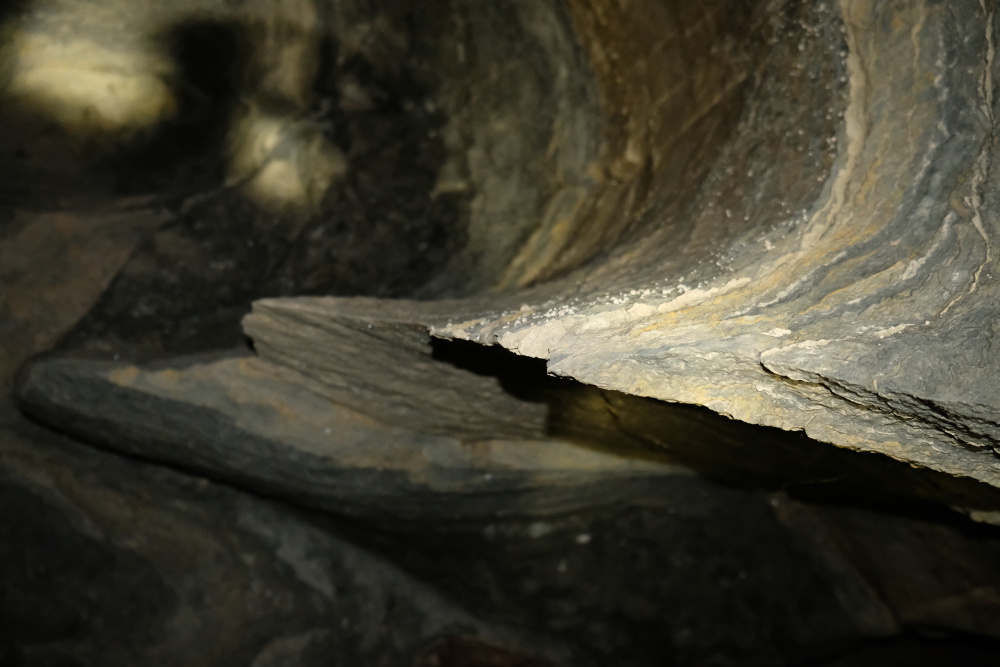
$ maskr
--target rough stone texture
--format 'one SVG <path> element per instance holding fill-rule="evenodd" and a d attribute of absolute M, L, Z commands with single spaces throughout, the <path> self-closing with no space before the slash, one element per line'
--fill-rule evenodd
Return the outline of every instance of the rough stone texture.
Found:
<path fill-rule="evenodd" d="M 803 505 L 780 494 L 725 488 L 674 468 L 657 473 L 600 455 L 560 452 L 558 443 L 539 443 L 519 456 L 504 455 L 500 443 L 472 448 L 382 426 L 365 418 L 339 419 L 332 440 L 323 425 L 338 410 L 320 398 L 247 369 L 247 358 L 144 370 L 122 364 L 53 360 L 32 367 L 33 409 L 51 423 L 121 449 L 366 520 L 347 533 L 436 585 L 483 620 L 473 620 L 369 554 L 332 535 L 328 525 L 202 479 L 94 452 L 15 419 L 2 431 L 4 506 L 25 520 L 6 523 L 11 546 L 4 599 L 20 620 L 6 650 L 34 665 L 45 656 L 73 654 L 81 665 L 155 660 L 184 644 L 207 664 L 282 664 L 328 664 L 331 656 L 358 664 L 409 665 L 419 647 L 423 661 L 438 656 L 500 656 L 517 664 L 531 654 L 554 665 L 630 665 L 816 661 L 863 649 L 865 637 L 894 635 L 907 626 L 995 636 L 997 625 L 996 537 L 933 518 Z M 225 656 L 206 652 L 193 628 L 216 628 L 239 625 Z M 989 647 L 952 643 L 948 653 L 932 665 L 995 655 Z M 101 596 L 94 602 L 90 563 L 105 563 Z M 109 615 L 125 589 L 140 613 Z M 425 648 L 435 636 L 467 636 L 471 628 L 487 641 L 453 640 Z M 889 655 L 927 656 L 928 647 L 904 643 Z M 134 592 L 151 590 L 143 578 L 161 582 L 166 592 L 150 601 Z M 185 604 L 197 604 L 189 625 L 176 626 Z M 43 586 L 48 571 L 60 573 L 58 594 Z M 394 599 L 387 619 L 376 610 L 385 594 Z M 337 593 L 332 600 L 315 591 L 331 581 Z M 590 475 L 566 476 L 590 460 Z M 823 486 L 834 480 L 799 480 L 797 484 Z M 412 635 L 409 613 L 424 619 Z M 345 613 L 358 622 L 337 631 Z M 548 635 L 550 644 L 527 638 L 527 634 Z M 75 561 L 60 560 L 63 549 L 73 550 Z M 678 441 L 691 441 L 691 423 Z"/>
<path fill-rule="evenodd" d="M 255 665 L 409 665 L 434 642 L 449 636 L 477 636 L 485 641 L 522 650 L 552 664 L 597 664 L 565 647 L 485 624 L 379 557 L 336 537 L 323 522 L 278 504 L 250 496 L 199 478 L 81 447 L 6 414 L 0 432 L 0 502 L 6 518 L 0 525 L 0 615 L 0 660 L 6 665 Z"/>
<path fill-rule="evenodd" d="M 244 321 L 245 331 L 253 337 L 263 373 L 305 388 L 385 423 L 397 423 L 425 433 L 454 433 L 473 441 L 503 433 L 560 438 L 589 447 L 678 465 L 727 480 L 776 488 L 784 484 L 809 485 L 819 480 L 834 481 L 838 493 L 880 495 L 950 506 L 983 521 L 993 521 L 1000 509 L 1000 492 L 986 483 L 900 464 L 878 457 L 855 457 L 797 434 L 746 425 L 676 405 L 639 398 L 629 394 L 546 377 L 542 368 L 490 348 L 478 353 L 489 362 L 477 361 L 474 348 L 462 347 L 464 355 L 457 358 L 444 352 L 457 343 L 440 342 L 432 349 L 426 333 L 448 328 L 448 319 L 462 320 L 474 303 L 441 301 L 432 303 L 367 299 L 289 298 L 259 301 Z M 20 394 L 29 410 L 84 410 L 88 401 L 61 399 L 47 407 L 65 381 L 55 381 L 58 361 L 32 365 Z M 516 427 L 507 420 L 517 414 Z"/>
<path fill-rule="evenodd" d="M 460 445 L 355 419 L 353 429 L 368 439 L 355 441 L 348 418 L 331 423 L 332 405 L 245 369 L 247 359 L 237 359 L 249 381 L 232 361 L 148 371 L 122 365 L 56 360 L 34 366 L 31 395 L 66 402 L 31 409 L 51 423 L 121 449 L 366 521 L 350 534 L 440 587 L 493 626 L 546 635 L 598 664 L 647 665 L 669 660 L 681 665 L 730 660 L 794 661 L 827 658 L 862 645 L 865 637 L 897 634 L 921 602 L 957 605 L 960 615 L 925 615 L 937 628 L 990 634 L 998 602 L 989 595 L 992 585 L 975 572 L 994 557 L 995 543 L 965 539 L 952 527 L 931 525 L 931 538 L 952 548 L 907 561 L 908 576 L 934 577 L 938 585 L 923 590 L 917 601 L 882 598 L 882 579 L 896 574 L 839 567 L 852 560 L 826 534 L 847 535 L 847 546 L 878 552 L 899 547 L 927 552 L 920 530 L 894 516 L 883 519 L 895 532 L 838 533 L 836 524 L 817 537 L 812 525 L 825 519 L 824 511 L 800 509 L 812 522 L 786 518 L 798 504 L 757 491 L 729 489 L 674 468 L 657 471 L 603 455 L 582 456 L 569 445 L 530 442 L 520 456 L 496 443 Z M 130 473 L 134 491 L 157 503 L 173 497 L 144 477 L 103 462 L 94 490 Z M 262 655 L 304 652 L 304 637 L 295 632 L 262 648 Z M 217 537 L 233 521 L 225 504 L 214 500 L 207 514 Z M 331 537 L 314 548 L 318 555 L 349 548 Z M 284 530 L 295 530 L 285 510 L 272 508 Z M 112 641 L 90 629 L 82 633 L 100 647 Z M 151 476 L 179 477 L 133 463 Z M 233 495 L 256 507 L 249 498 L 218 489 L 210 497 Z M 196 479 L 183 488 L 218 488 Z M 397 589 L 396 575 L 385 574 L 386 586 Z M 862 512 L 860 520 L 879 525 L 879 519 Z M 589 664 L 576 657 L 552 664 Z M 363 555 L 350 565 L 365 570 Z M 334 423 L 333 438 L 322 425 Z M 949 551 L 965 554 L 960 564 Z M 77 454 L 105 460 L 107 455 Z"/>
<path fill-rule="evenodd" d="M 542 521 L 495 521 L 473 530 L 444 526 L 410 538 L 418 547 L 399 554 L 406 568 L 439 582 L 449 595 L 470 605 L 475 601 L 496 620 L 520 617 L 531 626 L 545 627 L 557 637 L 576 638 L 593 654 L 622 665 L 787 662 L 803 659 L 816 661 L 854 647 L 873 627 L 859 625 L 829 587 L 826 571 L 813 567 L 789 532 L 775 522 L 766 494 L 712 488 L 696 477 L 680 477 L 663 484 L 640 501 Z M 394 539 L 390 536 L 381 538 L 391 551 Z M 879 628 L 880 634 L 892 633 L 892 624 Z M 654 577 L 643 574 L 649 567 L 658 571 Z M 882 606 L 876 595 L 866 602 Z M 784 619 L 775 625 L 767 617 Z"/>
<path fill-rule="evenodd" d="M 46 422 L 103 445 L 362 521 L 350 533 L 438 586 L 491 621 L 560 638 L 600 661 L 644 665 L 668 659 L 686 665 L 722 660 L 790 662 L 828 658 L 863 645 L 864 637 L 891 637 L 909 627 L 986 636 L 998 635 L 997 538 L 988 530 L 960 526 L 932 503 L 997 501 L 988 485 L 963 486 L 950 477 L 876 457 L 866 458 L 773 429 L 756 428 L 701 411 L 578 386 L 580 405 L 562 403 L 563 419 L 581 418 L 575 440 L 465 441 L 387 426 L 280 378 L 284 373 L 263 360 L 241 355 L 146 366 L 54 358 L 31 365 L 18 392 L 25 410 Z M 786 494 L 810 500 L 860 501 L 865 510 L 806 505 Z M 726 488 L 703 477 L 784 490 L 775 494 L 749 488 Z M 641 458 L 631 459 L 589 449 L 602 446 Z M 388 382 L 393 375 L 384 369 L 367 380 Z M 596 412 L 608 415 L 607 423 L 586 418 Z"/>
<path fill-rule="evenodd" d="M 683 211 L 616 209 L 614 218 L 639 226 L 614 248 L 569 279 L 550 281 L 509 298 L 456 304 L 452 313 L 441 309 L 431 334 L 497 344 L 525 355 L 547 359 L 550 372 L 631 394 L 702 405 L 744 421 L 803 431 L 817 439 L 1000 486 L 998 393 L 993 386 L 998 357 L 990 351 L 997 303 L 993 250 L 997 226 L 994 124 L 997 20 L 990 4 L 911 3 L 904 6 L 845 1 L 839 5 L 790 5 L 770 17 L 776 28 L 732 134 L 709 142 L 717 151 L 695 162 L 712 164 Z M 652 175 L 627 177 L 649 179 L 650 197 L 668 201 L 687 175 L 657 153 L 664 142 L 627 125 L 640 164 L 647 150 Z M 647 39 L 621 44 L 622 34 L 608 29 L 583 42 L 592 54 L 657 47 Z M 590 238 L 593 219 L 585 214 L 563 222 L 565 238 Z M 605 110 L 633 107 L 634 90 L 605 90 Z M 725 97 L 703 99 L 689 91 L 689 104 L 715 114 Z M 615 20 L 628 21 L 640 7 L 622 8 Z M 638 78 L 645 70 L 638 68 L 620 74 Z M 715 15 L 707 11 L 697 19 L 709 24 Z"/>
<path fill-rule="evenodd" d="M 778 516 L 807 546 L 825 571 L 840 575 L 835 590 L 845 609 L 852 610 L 854 618 L 867 622 L 870 631 L 888 631 L 897 623 L 904 627 L 949 628 L 976 636 L 995 636 L 1000 590 L 1000 573 L 994 564 L 1000 555 L 1000 542 L 993 531 L 971 526 L 956 526 L 925 516 L 898 517 L 844 506 L 810 506 L 778 496 L 772 502 Z M 948 576 L 940 576 L 940 565 L 947 561 Z M 876 542 L 883 547 L 876 556 L 869 550 Z M 962 548 L 970 539 L 978 545 L 973 549 Z M 875 588 L 865 590 L 866 584 Z"/>
<path fill-rule="evenodd" d="M 26 368 L 17 394 L 24 412 L 79 439 L 69 444 L 17 419 L 0 431 L 3 507 L 28 507 L 27 518 L 6 523 L 4 656 L 30 664 L 167 663 L 170 647 L 207 664 L 668 664 L 929 662 L 992 665 L 998 636 L 997 534 L 949 511 L 1000 524 L 996 331 L 996 45 L 1000 23 L 990 2 L 795 1 L 524 0 L 411 3 L 186 0 L 172 3 L 27 0 L 0 8 L 0 328 L 0 381 L 91 309 L 54 355 Z M 241 343 L 237 322 L 254 298 L 335 293 L 451 300 L 263 298 L 243 323 L 257 353 L 162 359 Z M 453 603 L 341 539 L 343 532 L 443 589 Z M 336 528 L 247 491 L 352 517 Z M 161 468 L 81 448 L 79 441 L 117 449 Z M 898 635 L 923 629 L 949 633 L 943 642 Z M 51 229 L 88 243 L 44 244 Z M 337 582 L 337 597 L 315 588 L 316 575 Z M 337 629 L 345 607 L 361 624 Z M 303 541 L 323 556 L 300 559 Z M 94 309 L 89 305 L 125 261 Z"/>
<path fill-rule="evenodd" d="M 728 175 L 724 192 L 710 175 L 687 222 L 688 238 L 662 262 L 666 247 L 650 241 L 587 271 L 622 283 L 620 292 L 591 286 L 587 299 L 523 297 L 523 309 L 440 327 L 432 333 L 500 344 L 519 353 L 548 359 L 550 372 L 634 394 L 703 405 L 745 421 L 804 431 L 816 439 L 999 485 L 997 355 L 992 352 L 998 299 L 994 250 L 998 228 L 995 124 L 998 23 L 991 3 L 872 3 L 845 1 L 836 7 L 842 29 L 831 33 L 806 25 L 799 44 L 823 39 L 844 64 L 841 73 L 848 87 L 843 106 L 833 101 L 820 117 L 787 81 L 762 80 L 744 108 L 743 117 L 714 170 Z M 794 136 L 827 137 L 835 157 L 831 168 L 802 172 L 799 160 L 811 151 Z M 712 266 L 701 265 L 696 254 L 704 227 L 711 227 L 719 251 Z M 786 136 L 760 156 L 757 123 L 785 127 Z M 784 195 L 775 178 L 786 169 L 818 188 Z M 800 79 L 829 82 L 834 71 L 801 73 Z M 780 200 L 781 206 L 762 220 L 757 209 Z M 778 107 L 787 110 L 788 118 L 772 117 Z"/>
<path fill-rule="evenodd" d="M 495 438 L 472 440 L 422 433 L 382 423 L 275 377 L 274 369 L 256 359 L 238 355 L 229 359 L 192 359 L 185 365 L 145 369 L 116 363 L 56 359 L 34 365 L 27 373 L 20 394 L 23 407 L 32 415 L 73 434 L 122 451 L 220 477 L 275 495 L 341 514 L 394 524 L 417 520 L 484 520 L 508 516 L 546 516 L 647 494 L 665 476 L 690 474 L 686 468 L 654 460 L 632 459 L 565 441 Z"/>

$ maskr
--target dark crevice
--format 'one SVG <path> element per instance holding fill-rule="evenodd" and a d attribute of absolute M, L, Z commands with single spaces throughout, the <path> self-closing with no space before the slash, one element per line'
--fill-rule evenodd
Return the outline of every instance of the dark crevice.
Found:
<path fill-rule="evenodd" d="M 1000 493 L 983 483 L 921 468 L 877 454 L 858 452 L 815 440 L 803 434 L 735 421 L 700 406 L 673 404 L 582 384 L 574 380 L 548 375 L 545 360 L 521 356 L 499 346 L 483 346 L 467 341 L 432 339 L 433 359 L 480 375 L 496 378 L 507 393 L 525 401 L 546 403 L 548 411 L 546 431 L 549 436 L 615 455 L 686 466 L 711 479 L 738 488 L 785 492 L 802 501 L 868 508 L 875 511 L 947 522 L 979 534 L 996 534 L 997 528 L 977 524 L 946 506 L 962 497 L 965 509 L 1000 510 Z"/>

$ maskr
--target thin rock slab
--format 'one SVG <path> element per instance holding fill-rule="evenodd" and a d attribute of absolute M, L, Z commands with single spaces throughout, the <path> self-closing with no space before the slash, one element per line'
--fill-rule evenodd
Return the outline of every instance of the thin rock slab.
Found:
<path fill-rule="evenodd" d="M 118 449 L 362 520 L 350 530 L 354 539 L 400 563 L 490 621 L 562 637 L 598 659 L 651 664 L 669 654 L 680 664 L 750 657 L 773 662 L 826 657 L 875 637 L 894 636 L 910 625 L 928 622 L 958 631 L 996 637 L 995 602 L 969 582 L 990 582 L 995 539 L 969 539 L 957 528 L 858 510 L 859 535 L 828 512 L 754 490 L 722 486 L 691 473 L 689 466 L 614 456 L 557 440 L 466 443 L 386 426 L 275 376 L 269 363 L 244 355 L 190 359 L 156 367 L 54 358 L 34 363 L 25 374 L 20 400 L 35 416 Z M 679 421 L 671 408 L 620 394 L 601 397 L 601 411 L 624 431 L 654 439 L 653 444 L 695 442 L 700 425 L 704 459 L 729 457 L 734 470 L 753 469 L 737 452 L 757 449 L 741 437 L 761 429 L 722 419 Z M 830 462 L 859 460 L 858 454 L 830 448 L 842 457 L 815 459 L 815 467 L 781 483 L 786 488 L 837 486 L 840 477 L 868 477 L 869 487 L 880 483 L 878 467 L 835 469 Z M 927 555 L 889 567 L 866 567 L 867 559 L 892 561 L 900 543 Z M 755 465 L 768 467 L 785 457 L 801 465 L 787 442 Z M 282 655 L 306 640 L 298 635 L 282 639 L 269 650 Z M 929 583 L 920 595 L 904 595 L 906 577 Z M 927 548 L 929 540 L 949 544 L 961 559 Z M 823 445 L 802 440 L 811 457 L 823 453 Z M 914 487 L 935 482 L 913 470 Z M 590 401 L 576 415 L 598 413 Z M 605 429 L 599 422 L 584 422 L 595 434 Z M 765 599 L 770 614 L 761 620 L 760 602 Z M 890 467 L 887 479 L 907 480 Z M 923 505 L 902 499 L 911 511 Z"/>
<path fill-rule="evenodd" d="M 282 379 L 280 371 L 264 360 L 244 355 L 192 358 L 146 368 L 111 362 L 53 358 L 32 364 L 24 374 L 19 393 L 20 404 L 33 416 L 87 440 L 131 454 L 206 474 L 336 513 L 394 523 L 418 519 L 426 521 L 547 515 L 604 504 L 647 493 L 653 481 L 690 472 L 684 467 L 646 459 L 623 457 L 557 439 L 536 440 L 493 438 L 474 441 L 419 432 L 385 424 Z"/>
<path fill-rule="evenodd" d="M 212 482 L 77 445 L 22 420 L 5 418 L 0 428 L 0 504 L 6 518 L 0 525 L 0 661 L 5 664 L 270 666 L 339 664 L 408 666 L 448 637 L 467 637 L 523 655 L 531 655 L 539 665 L 597 664 L 555 642 L 538 640 L 486 624 L 379 557 L 337 537 L 324 523 L 283 505 L 246 494 Z"/>
<path fill-rule="evenodd" d="M 540 351 L 551 334 L 579 342 L 583 333 L 563 329 L 565 322 L 574 321 L 586 332 L 587 319 L 568 308 L 554 312 L 553 319 L 532 327 L 532 305 L 487 316 L 500 331 L 518 331 L 515 350 L 536 360 L 502 352 L 509 340 L 495 330 L 476 340 L 483 344 L 499 338 L 499 345 L 481 346 L 448 339 L 455 331 L 482 325 L 475 312 L 487 312 L 490 300 L 423 302 L 364 298 L 303 297 L 260 300 L 243 322 L 263 365 L 261 371 L 353 408 L 385 423 L 404 423 L 414 430 L 480 439 L 495 434 L 559 438 L 618 455 L 679 465 L 728 482 L 774 489 L 822 484 L 832 494 L 855 497 L 895 496 L 894 502 L 946 505 L 990 524 L 1000 520 L 1000 491 L 988 483 L 932 469 L 916 468 L 891 456 L 862 456 L 797 433 L 743 423 L 688 406 L 643 398 L 648 373 L 642 364 L 651 351 L 628 352 L 624 347 L 642 338 L 591 339 L 578 352 L 599 355 L 620 349 L 613 367 L 637 376 L 623 391 L 553 377 L 562 367 Z M 707 357 L 715 377 L 738 383 L 735 360 L 724 351 L 729 340 L 705 341 L 714 351 Z M 830 400 L 807 387 L 798 387 L 817 403 L 798 398 L 802 414 L 817 419 Z M 681 383 L 698 360 L 677 361 L 675 373 L 657 375 L 659 383 Z M 727 400 L 742 401 L 739 394 L 727 393 Z M 680 327 L 682 333 L 698 325 Z"/>

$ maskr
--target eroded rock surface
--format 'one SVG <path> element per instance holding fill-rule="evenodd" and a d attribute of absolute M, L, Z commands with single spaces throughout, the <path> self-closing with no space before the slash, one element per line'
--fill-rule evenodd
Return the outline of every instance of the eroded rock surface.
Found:
<path fill-rule="evenodd" d="M 724 2 L 545 0 L 421 2 L 194 0 L 172 3 L 28 0 L 0 9 L 0 330 L 0 382 L 27 357 L 58 345 L 22 371 L 16 395 L 25 414 L 76 439 L 54 436 L 19 417 L 3 417 L 0 470 L 7 533 L 3 660 L 105 664 L 414 664 L 850 664 L 851 659 L 987 662 L 1000 635 L 996 532 L 980 523 L 1000 523 L 1000 358 L 996 354 L 998 223 L 996 9 L 990 2 Z M 931 628 L 945 640 L 899 636 Z"/>
<path fill-rule="evenodd" d="M 701 405 L 748 422 L 804 431 L 816 439 L 999 485 L 1000 394 L 995 387 L 1000 359 L 992 350 L 996 334 L 998 209 L 996 143 L 996 16 L 991 4 L 897 4 L 844 2 L 837 7 L 841 29 L 828 36 L 807 27 L 802 39 L 832 39 L 844 69 L 826 74 L 847 82 L 847 98 L 826 108 L 833 128 L 797 115 L 793 123 L 771 118 L 791 136 L 825 134 L 837 156 L 827 170 L 803 172 L 795 161 L 753 155 L 762 138 L 752 128 L 777 94 L 794 115 L 803 103 L 781 82 L 764 81 L 748 102 L 740 125 L 714 169 L 727 175 L 728 193 L 720 188 L 721 176 L 709 176 L 689 216 L 689 235 L 671 245 L 652 243 L 658 233 L 581 274 L 604 274 L 619 290 L 607 290 L 587 275 L 587 298 L 562 298 L 542 288 L 520 308 L 442 327 L 434 333 L 500 344 L 519 353 L 548 359 L 550 372 L 629 393 Z M 787 170 L 823 186 L 793 201 L 761 182 Z M 729 238 L 716 237 L 716 259 L 707 267 L 691 255 L 704 226 L 731 231 Z M 757 211 L 777 199 L 784 203 L 762 224 Z M 799 155 L 806 149 L 787 139 L 780 155 Z M 785 61 L 794 73 L 802 64 Z"/>
<path fill-rule="evenodd" d="M 0 632 L 0 659 L 14 665 L 65 664 L 254 665 L 409 664 L 436 641 L 449 636 L 476 636 L 503 646 L 521 647 L 546 662 L 587 664 L 588 659 L 548 641 L 537 645 L 525 636 L 484 623 L 379 557 L 336 537 L 323 521 L 209 481 L 79 446 L 5 413 L 0 433 L 0 497 L 6 518 L 0 527 L 0 549 L 3 628 Z"/>

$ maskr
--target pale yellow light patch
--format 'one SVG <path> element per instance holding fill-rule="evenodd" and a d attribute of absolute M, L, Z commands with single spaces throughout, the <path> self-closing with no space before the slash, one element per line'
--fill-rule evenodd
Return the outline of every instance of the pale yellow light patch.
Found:
<path fill-rule="evenodd" d="M 1000 526 L 1000 511 L 970 509 L 959 507 L 953 507 L 958 511 L 966 513 L 970 519 L 977 522 Z"/>
<path fill-rule="evenodd" d="M 247 177 L 258 171 L 280 143 L 286 130 L 287 119 L 279 116 L 267 116 L 251 110 L 246 116 L 236 121 L 231 131 L 229 140 L 231 156 L 230 167 L 230 176 L 237 179 Z"/>
<path fill-rule="evenodd" d="M 883 329 L 876 331 L 875 335 L 882 339 L 894 335 L 903 331 L 908 328 L 914 325 L 911 323 L 906 323 Z"/>
<path fill-rule="evenodd" d="M 264 164 L 260 171 L 250 184 L 250 191 L 261 204 L 294 204 L 305 199 L 306 189 L 295 166 L 286 160 L 273 160 Z"/>
<path fill-rule="evenodd" d="M 112 49 L 88 40 L 69 40 L 50 35 L 19 32 L 10 42 L 7 54 L 15 69 L 6 93 L 9 100 L 42 111 L 71 134 L 85 136 L 97 133 L 128 132 L 151 127 L 175 115 L 178 110 L 178 102 L 166 80 L 171 70 L 170 63 L 152 51 L 146 52 L 138 48 L 130 50 L 119 45 Z"/>
<path fill-rule="evenodd" d="M 347 168 L 346 159 L 338 148 L 330 143 L 319 128 L 289 116 L 269 115 L 252 108 L 246 115 L 236 121 L 229 137 L 230 149 L 230 182 L 244 181 L 245 192 L 259 205 L 272 210 L 301 209 L 312 209 L 318 206 L 327 190 L 343 175 Z"/>

